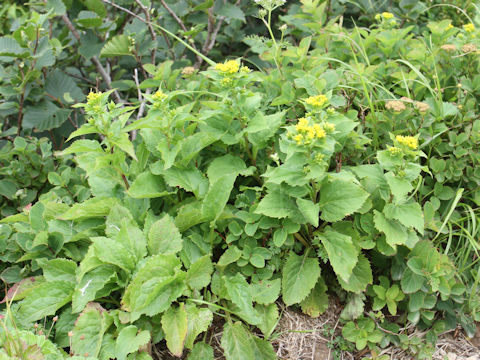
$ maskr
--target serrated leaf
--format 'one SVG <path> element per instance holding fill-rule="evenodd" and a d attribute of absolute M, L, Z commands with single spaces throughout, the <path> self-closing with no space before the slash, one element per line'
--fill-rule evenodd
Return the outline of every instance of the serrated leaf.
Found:
<path fill-rule="evenodd" d="M 308 223 L 309 223 L 315 227 L 318 227 L 319 221 L 319 214 L 320 208 L 319 204 L 316 204 L 309 200 L 297 198 L 296 201 L 298 207 L 302 215 L 304 216 Z"/>
<path fill-rule="evenodd" d="M 33 322 L 41 319 L 49 315 L 54 315 L 57 310 L 69 302 L 72 296 L 74 285 L 73 283 L 64 281 L 53 281 L 51 282 L 45 282 L 35 288 L 35 291 L 29 292 L 23 301 L 19 304 L 18 317 L 26 322 Z"/>
<path fill-rule="evenodd" d="M 242 252 L 237 246 L 233 245 L 228 248 L 227 249 L 221 256 L 217 263 L 217 266 L 224 267 L 230 264 L 235 262 L 241 257 L 242 253 Z"/>
<path fill-rule="evenodd" d="M 97 303 L 90 303 L 78 317 L 73 328 L 73 336 L 71 340 L 71 349 L 74 354 L 80 356 L 91 356 L 92 358 L 96 358 L 100 351 L 102 343 L 103 336 L 106 330 L 107 326 L 103 313 L 105 310 Z"/>
<path fill-rule="evenodd" d="M 188 328 L 187 333 L 185 340 L 185 347 L 188 349 L 192 349 L 194 342 L 198 335 L 203 332 L 207 331 L 213 320 L 213 313 L 207 308 L 197 308 L 194 304 L 186 307 Z"/>
<path fill-rule="evenodd" d="M 369 195 L 359 185 L 343 180 L 335 179 L 321 186 L 319 204 L 321 212 L 321 218 L 326 221 L 333 222 L 341 220 L 346 216 L 351 214 L 360 209 Z"/>
<path fill-rule="evenodd" d="M 340 318 L 344 320 L 354 320 L 360 317 L 363 313 L 365 305 L 364 302 L 366 298 L 364 294 L 360 293 L 361 294 L 352 294 L 352 295 L 342 311 Z"/>
<path fill-rule="evenodd" d="M 292 251 L 291 251 L 286 261 L 282 271 L 282 296 L 284 303 L 288 306 L 299 303 L 306 298 L 315 285 L 320 275 L 320 267 L 317 258 L 309 258 L 307 253 L 301 256 L 297 255 Z"/>
<path fill-rule="evenodd" d="M 234 276 L 225 276 L 223 277 L 226 289 L 229 296 L 232 302 L 240 309 L 242 317 L 250 324 L 255 325 L 258 323 L 258 315 L 255 310 L 253 306 L 253 302 L 251 294 L 249 285 L 245 279 L 244 276 L 238 273 Z"/>
<path fill-rule="evenodd" d="M 275 189 L 268 193 L 259 203 L 254 213 L 265 215 L 274 218 L 283 218 L 287 217 L 294 218 L 303 217 L 299 212 L 298 208 L 293 198 L 286 193 L 279 189 Z"/>
<path fill-rule="evenodd" d="M 387 204 L 384 208 L 383 212 L 384 212 L 386 218 L 390 219 L 394 219 L 398 220 L 401 224 L 407 227 L 412 227 L 416 229 L 420 234 L 424 234 L 424 219 L 423 212 L 419 203 L 413 202 L 415 203 L 401 204 Z"/>
<path fill-rule="evenodd" d="M 211 279 L 211 275 L 213 271 L 213 267 L 212 262 L 209 255 L 205 255 L 193 263 L 187 272 L 186 279 L 187 284 L 191 289 L 195 289 L 199 290 L 205 287 L 210 283 Z"/>
<path fill-rule="evenodd" d="M 267 339 L 273 332 L 278 322 L 279 314 L 277 305 L 274 303 L 267 305 L 257 305 L 255 308 L 261 320 L 257 326 L 262 332 Z"/>
<path fill-rule="evenodd" d="M 328 307 L 328 302 L 327 287 L 322 277 L 320 277 L 315 286 L 307 297 L 300 304 L 303 313 L 307 314 L 311 317 L 315 318 L 324 312 L 325 312 Z"/>
<path fill-rule="evenodd" d="M 117 338 L 115 348 L 116 360 L 127 360 L 127 355 L 138 351 L 141 347 L 146 345 L 150 340 L 151 336 L 148 330 L 139 331 L 137 327 L 133 325 L 129 325 L 121 330 Z"/>
<path fill-rule="evenodd" d="M 101 51 L 101 57 L 107 57 L 124 56 L 132 55 L 130 49 L 131 43 L 127 35 L 121 34 L 123 35 L 118 35 L 113 37 L 112 39 L 107 42 Z"/>
<path fill-rule="evenodd" d="M 224 350 L 224 355 L 227 360 L 238 360 L 255 359 L 255 354 L 252 342 L 250 335 L 240 322 L 231 323 L 227 322 L 224 326 L 223 334 L 221 340 L 221 345 Z"/>
<path fill-rule="evenodd" d="M 127 249 L 119 242 L 115 240 L 105 237 L 96 237 L 91 239 L 93 244 L 95 256 L 103 262 L 106 263 L 118 266 L 119 268 L 124 269 L 128 273 L 133 271 L 136 264 L 136 260 L 133 254 Z"/>
<path fill-rule="evenodd" d="M 25 110 L 23 118 L 23 127 L 26 129 L 35 129 L 38 131 L 42 131 L 54 129 L 60 127 L 68 118 L 72 112 L 72 109 L 60 108 L 50 101 L 42 101 L 42 102 L 29 106 L 25 107 Z"/>
<path fill-rule="evenodd" d="M 392 172 L 385 173 L 385 177 L 392 193 L 397 203 L 404 201 L 406 196 L 409 192 L 413 190 L 413 187 L 409 181 L 403 178 L 396 177 Z"/>
<path fill-rule="evenodd" d="M 188 355 L 187 360 L 214 360 L 214 356 L 213 349 L 210 345 L 204 342 L 197 342 L 193 347 L 191 353 Z"/>
<path fill-rule="evenodd" d="M 82 203 L 77 203 L 72 206 L 68 211 L 59 217 L 59 219 L 64 220 L 77 220 L 95 217 L 100 217 L 107 216 L 112 208 L 118 204 L 118 200 L 113 198 L 104 198 L 100 197 L 86 200 Z"/>
<path fill-rule="evenodd" d="M 58 280 L 70 282 L 75 282 L 75 272 L 77 267 L 76 263 L 71 260 L 58 258 L 53 260 L 40 259 L 37 261 L 40 267 L 42 268 L 44 276 L 47 281 L 56 281 Z"/>
<path fill-rule="evenodd" d="M 180 187 L 186 190 L 194 193 L 197 198 L 203 198 L 207 191 L 209 186 L 209 182 L 197 168 L 183 169 L 171 168 L 160 173 L 164 178 L 167 184 L 172 187 Z"/>
<path fill-rule="evenodd" d="M 260 304 L 269 304 L 273 303 L 277 300 L 280 293 L 281 287 L 281 278 L 271 280 L 262 280 L 257 283 L 254 283 L 250 285 L 252 289 L 251 292 L 253 296 L 254 301 Z"/>
<path fill-rule="evenodd" d="M 265 339 L 261 339 L 257 336 L 251 335 L 253 342 L 252 340 L 255 355 L 254 359 L 259 360 L 276 360 L 277 358 L 276 354 L 271 343 Z"/>
<path fill-rule="evenodd" d="M 334 231 L 328 228 L 325 232 L 319 236 L 327 252 L 329 260 L 336 274 L 345 281 L 348 281 L 358 260 L 359 249 L 354 245 L 350 236 Z"/>
<path fill-rule="evenodd" d="M 187 333 L 188 326 L 187 321 L 187 314 L 184 304 L 181 304 L 177 307 L 171 307 L 163 314 L 161 322 L 168 348 L 173 355 L 179 357 L 181 356 L 183 352 L 184 344 Z"/>
<path fill-rule="evenodd" d="M 71 77 L 57 69 L 50 73 L 47 77 L 45 81 L 45 92 L 52 96 L 56 98 L 61 102 L 65 101 L 64 95 L 68 93 L 70 97 L 77 102 L 82 102 L 85 98 L 84 94 Z"/>
<path fill-rule="evenodd" d="M 344 281 L 341 277 L 338 277 L 338 280 L 343 289 L 352 292 L 359 293 L 364 291 L 368 285 L 373 283 L 372 271 L 368 260 L 361 252 L 358 257 L 358 261 L 353 269 L 348 281 Z"/>
<path fill-rule="evenodd" d="M 156 255 L 157 254 L 174 254 L 178 252 L 182 249 L 183 243 L 182 237 L 172 218 L 167 213 L 163 218 L 155 222 L 150 228 L 148 235 L 148 246 L 150 254 Z"/>
<path fill-rule="evenodd" d="M 425 280 L 424 276 L 418 275 L 413 272 L 408 268 L 406 268 L 404 273 L 401 279 L 401 287 L 403 292 L 407 294 L 415 293 L 421 289 Z"/>
<path fill-rule="evenodd" d="M 128 191 L 129 195 L 134 198 L 156 198 L 166 196 L 171 193 L 167 190 L 163 179 L 161 176 L 153 175 L 149 170 L 140 174 L 136 177 L 134 181 L 131 185 Z"/>
<path fill-rule="evenodd" d="M 104 288 L 105 285 L 110 281 L 115 278 L 117 270 L 114 266 L 108 265 L 100 265 L 100 266 L 90 271 L 82 277 L 76 285 L 72 298 L 72 312 L 81 312 L 88 302 L 95 300 L 97 292 Z"/>
<path fill-rule="evenodd" d="M 395 220 L 390 220 L 386 218 L 384 214 L 374 209 L 374 222 L 376 229 L 384 233 L 387 243 L 395 249 L 395 245 L 403 245 L 407 243 L 408 239 L 408 234 L 404 226 Z"/>

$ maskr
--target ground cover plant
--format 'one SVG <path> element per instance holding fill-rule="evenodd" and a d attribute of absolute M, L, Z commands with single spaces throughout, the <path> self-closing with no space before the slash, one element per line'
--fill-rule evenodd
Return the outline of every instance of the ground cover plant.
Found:
<path fill-rule="evenodd" d="M 222 327 L 221 352 L 226 359 L 276 359 L 272 343 L 280 317 L 279 302 L 315 318 L 327 309 L 331 297 L 343 303 L 341 339 L 335 343 L 377 360 L 382 349 L 394 344 L 419 359 L 431 358 L 438 335 L 460 325 L 469 337 L 475 333 L 475 321 L 480 321 L 478 219 L 480 198 L 478 92 L 478 19 L 476 6 L 428 8 L 426 4 L 397 3 L 394 12 L 370 13 L 364 9 L 344 25 L 341 13 L 358 13 L 340 2 L 260 0 L 248 5 L 204 2 L 175 7 L 139 1 L 56 1 L 25 8 L 7 2 L 0 16 L 7 18 L 0 55 L 4 97 L 0 110 L 4 120 L 0 177 L 0 235 L 1 277 L 4 283 L 0 332 L 1 358 L 36 358 L 151 359 L 153 346 L 165 346 L 173 356 L 191 359 L 214 359 L 214 350 L 207 335 L 212 327 Z M 245 34 L 235 50 L 247 51 L 231 56 L 229 41 L 244 24 L 262 25 L 265 36 Z M 226 23 L 217 50 L 208 49 L 216 25 Z M 177 31 L 199 15 L 208 27 Z M 425 331 L 425 340 L 409 336 L 412 327 Z M 67 26 L 58 29 L 54 19 L 62 19 Z M 53 143 L 32 136 L 48 135 Z M 158 22 L 168 15 L 171 23 Z M 79 50 L 66 46 L 81 43 Z"/>

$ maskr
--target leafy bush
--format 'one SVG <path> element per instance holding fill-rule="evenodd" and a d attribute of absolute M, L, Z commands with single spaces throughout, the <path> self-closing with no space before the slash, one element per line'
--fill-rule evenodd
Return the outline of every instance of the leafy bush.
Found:
<path fill-rule="evenodd" d="M 475 242 L 479 198 L 478 157 L 479 125 L 475 95 L 477 29 L 471 22 L 455 28 L 449 20 L 430 22 L 424 27 L 403 26 L 392 13 L 379 13 L 371 27 L 347 29 L 325 15 L 326 3 L 304 1 L 287 9 L 276 39 L 272 15 L 284 2 L 261 0 L 258 15 L 271 37 L 250 36 L 243 40 L 270 69 L 255 72 L 237 57 L 217 63 L 206 59 L 210 66 L 204 71 L 169 61 L 141 65 L 147 74 L 131 104 L 120 101 L 116 90 L 90 91 L 85 100 L 72 106 L 86 121 L 68 137 L 68 147 L 56 153 L 56 158 L 75 162 L 74 168 L 64 165 L 47 174 L 52 189 L 40 195 L 32 207 L 0 220 L 0 251 L 4 265 L 2 277 L 14 285 L 4 295 L 20 328 L 33 332 L 41 319 L 48 318 L 53 330 L 50 337 L 61 348 L 68 348 L 72 355 L 104 359 L 149 358 L 148 347 L 164 340 L 171 353 L 179 358 L 188 349 L 189 359 L 213 359 L 213 349 L 200 335 L 210 329 L 215 315 L 223 320 L 222 346 L 226 359 L 275 359 L 271 338 L 279 318 L 278 300 L 316 318 L 327 308 L 329 295 L 339 296 L 344 302 L 342 335 L 360 350 L 369 347 L 373 354 L 390 343 L 404 347 L 420 359 L 430 357 L 437 334 L 461 324 L 469 335 L 474 332 L 473 318 L 478 318 L 478 246 Z M 119 56 L 118 69 L 136 52 L 138 42 L 128 39 L 127 53 L 117 51 L 125 36 L 119 34 L 102 48 Z M 407 322 L 429 332 L 427 345 L 408 338 L 400 326 Z M 304 38 L 295 45 L 287 41 L 302 33 Z M 460 254 L 461 244 L 469 244 Z"/>

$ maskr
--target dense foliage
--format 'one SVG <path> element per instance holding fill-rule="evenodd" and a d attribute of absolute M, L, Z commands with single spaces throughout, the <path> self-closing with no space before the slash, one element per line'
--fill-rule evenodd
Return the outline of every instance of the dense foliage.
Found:
<path fill-rule="evenodd" d="M 150 359 L 154 344 L 163 344 L 176 358 L 213 359 L 214 350 L 205 335 L 213 325 L 223 327 L 221 346 L 226 359 L 276 359 L 271 340 L 279 319 L 279 301 L 315 318 L 326 310 L 331 296 L 343 301 L 342 334 L 358 351 L 368 348 L 373 359 L 389 344 L 404 348 L 420 359 L 430 358 L 438 335 L 459 325 L 471 337 L 480 318 L 479 282 L 480 128 L 476 98 L 480 89 L 478 54 L 480 22 L 475 7 L 428 6 L 422 2 L 391 2 L 392 13 L 358 2 L 307 0 L 285 4 L 280 0 L 261 0 L 246 4 L 235 2 L 51 0 L 24 5 L 7 1 L 0 10 L 3 21 L 0 40 L 1 133 L 0 154 L 0 276 L 7 286 L 3 294 L 0 358 L 33 358 Z M 426 342 L 407 336 L 411 326 L 426 331 Z"/>

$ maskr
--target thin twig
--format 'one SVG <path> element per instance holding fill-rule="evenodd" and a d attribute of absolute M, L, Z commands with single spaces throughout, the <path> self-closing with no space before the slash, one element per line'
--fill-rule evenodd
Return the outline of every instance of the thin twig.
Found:
<path fill-rule="evenodd" d="M 143 12 L 145 16 L 147 23 L 146 23 L 150 33 L 153 41 L 154 41 L 154 45 L 152 50 L 151 51 L 151 62 L 154 66 L 155 65 L 156 55 L 157 42 L 157 38 L 156 33 L 151 24 L 150 11 L 146 6 L 144 6 L 140 0 L 135 0 Z"/>
<path fill-rule="evenodd" d="M 139 111 L 138 111 L 136 119 L 139 120 L 143 115 L 145 109 L 146 103 L 145 99 L 142 95 L 138 78 L 138 71 L 135 67 L 133 78 L 137 87 L 137 91 L 138 99 L 140 103 Z M 137 130 L 135 128 L 131 133 L 131 138 L 132 142 L 136 138 L 137 134 Z M 151 94 L 151 89 L 149 88 L 145 90 L 147 95 Z"/>
<path fill-rule="evenodd" d="M 97 57 L 93 56 L 90 60 L 94 63 L 98 71 L 104 80 L 108 88 L 108 89 L 112 89 L 110 76 L 105 69 Z M 73 24 L 69 18 L 67 14 L 61 16 L 63 20 L 79 44 L 81 42 L 80 35 Z M 122 103 L 124 102 L 121 98 L 117 90 L 114 90 L 114 95 L 118 103 Z"/>

